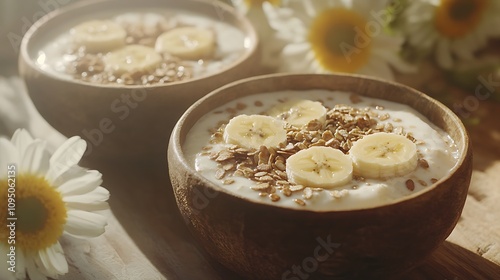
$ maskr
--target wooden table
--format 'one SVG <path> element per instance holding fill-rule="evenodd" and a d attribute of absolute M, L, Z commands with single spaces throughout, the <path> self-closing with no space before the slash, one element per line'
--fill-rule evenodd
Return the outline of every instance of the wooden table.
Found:
<path fill-rule="evenodd" d="M 89 240 L 81 240 L 65 237 L 62 242 L 70 267 L 70 272 L 59 279 L 67 280 L 88 279 L 180 279 L 184 280 L 199 279 L 241 279 L 207 257 L 191 237 L 177 210 L 167 175 L 166 163 L 164 155 L 159 155 L 156 163 L 149 165 L 135 165 L 131 162 L 125 163 L 111 163 L 88 161 L 83 163 L 90 168 L 100 170 L 104 175 L 104 184 L 111 192 L 110 206 L 112 210 L 104 212 L 110 218 L 106 233 L 100 237 Z M 469 123 L 478 118 L 482 119 L 479 123 L 467 125 L 474 147 L 474 170 L 468 198 L 459 223 L 444 244 L 427 259 L 424 264 L 407 274 L 403 279 L 445 279 L 452 280 L 485 279 L 500 279 L 500 172 L 500 120 L 496 113 L 500 111 L 500 103 L 490 99 L 479 101 L 478 109 L 472 112 L 465 122 Z M 459 90 L 445 82 L 443 76 L 433 74 L 423 71 L 428 74 L 418 78 L 401 76 L 399 80 L 427 92 L 446 92 L 451 94 L 453 102 L 461 102 L 474 93 Z"/>

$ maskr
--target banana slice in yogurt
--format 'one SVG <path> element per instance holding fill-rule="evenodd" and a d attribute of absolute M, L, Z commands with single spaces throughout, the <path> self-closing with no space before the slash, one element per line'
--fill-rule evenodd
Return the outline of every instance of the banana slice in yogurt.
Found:
<path fill-rule="evenodd" d="M 296 127 L 301 127 L 308 124 L 311 120 L 319 120 L 322 124 L 326 119 L 327 110 L 320 102 L 308 100 L 299 100 L 293 99 L 277 105 L 272 108 L 267 112 L 269 116 L 274 116 L 283 120 Z"/>
<path fill-rule="evenodd" d="M 79 47 L 84 47 L 86 51 L 92 53 L 106 52 L 125 46 L 126 31 L 118 24 L 109 20 L 93 20 L 91 21 L 84 22 L 72 28 L 70 32 L 73 42 Z"/>
<path fill-rule="evenodd" d="M 284 122 L 273 117 L 261 115 L 240 115 L 231 119 L 224 129 L 223 138 L 226 143 L 238 145 L 245 148 L 254 149 L 258 149 L 262 146 L 271 147 L 277 147 L 286 142 L 287 138 Z"/>
<path fill-rule="evenodd" d="M 168 53 L 181 59 L 196 60 L 213 56 L 216 46 L 216 41 L 215 34 L 212 30 L 203 28 L 193 27 L 182 27 L 173 29 L 162 34 L 157 39 L 155 45 L 156 51 L 160 53 Z"/>
<path fill-rule="evenodd" d="M 143 72 L 145 73 L 153 71 L 162 63 L 163 59 L 161 55 L 156 52 L 153 48 L 141 45 L 130 45 L 108 53 L 103 59 L 106 69 L 112 72 L 116 75 L 120 75 L 127 73 Z"/>
<path fill-rule="evenodd" d="M 289 180 L 293 183 L 310 187 L 325 188 L 332 188 L 344 185 L 352 180 L 353 166 L 350 157 L 339 150 L 331 147 L 315 146 L 300 151 L 289 157 L 286 161 L 286 172 Z"/>
<path fill-rule="evenodd" d="M 381 179 L 405 175 L 413 171 L 417 166 L 418 160 L 416 144 L 404 136 L 397 134 L 381 132 L 365 136 L 361 139 L 355 142 L 351 148 L 349 153 L 353 161 L 354 169 L 354 174 L 362 176 L 366 178 L 377 178 Z"/>

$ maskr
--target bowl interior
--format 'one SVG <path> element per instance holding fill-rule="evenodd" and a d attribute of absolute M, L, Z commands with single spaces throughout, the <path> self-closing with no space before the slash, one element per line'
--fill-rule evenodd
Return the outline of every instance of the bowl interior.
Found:
<path fill-rule="evenodd" d="M 245 79 L 233 83 L 214 91 L 191 106 L 180 119 L 173 134 L 173 141 L 182 160 L 181 164 L 211 188 L 236 196 L 236 195 L 202 177 L 187 161 L 182 150 L 182 146 L 189 131 L 198 120 L 213 109 L 233 100 L 246 96 L 262 93 L 290 90 L 298 91 L 302 90 L 321 89 L 350 92 L 364 96 L 386 100 L 408 105 L 427 117 L 429 121 L 445 131 L 455 142 L 458 148 L 459 157 L 458 161 L 449 174 L 431 186 L 423 190 L 393 201 L 390 205 L 402 202 L 431 191 L 443 181 L 447 180 L 463 163 L 469 152 L 469 141 L 466 130 L 459 118 L 443 104 L 418 91 L 400 84 L 377 79 L 354 75 L 343 75 L 339 74 L 331 75 L 303 74 L 274 74 L 265 76 Z"/>
<path fill-rule="evenodd" d="M 224 71 L 245 60 L 254 53 L 257 47 L 258 41 L 255 31 L 247 19 L 237 13 L 229 6 L 223 3 L 203 0 L 180 1 L 172 0 L 144 0 L 140 1 L 126 0 L 93 0 L 89 1 L 82 1 L 53 12 L 44 17 L 33 25 L 26 34 L 21 49 L 23 57 L 31 66 L 35 68 L 39 67 L 37 63 L 40 50 L 49 44 L 53 44 L 61 35 L 69 31 L 71 27 L 88 20 L 108 19 L 121 13 L 134 12 L 150 12 L 154 13 L 162 9 L 179 11 L 180 14 L 185 13 L 191 15 L 200 16 L 218 22 L 223 22 L 235 27 L 243 33 L 243 53 L 235 60 L 214 73 L 197 77 L 191 78 L 185 81 L 175 82 L 175 84 L 184 83 L 195 80 L 207 78 L 213 75 Z M 48 75 L 58 79 L 69 79 L 76 83 L 83 83 L 92 86 L 96 86 L 93 84 L 73 79 L 67 75 L 61 74 L 54 71 L 43 71 Z M 112 83 L 98 86 L 109 87 L 115 87 Z M 140 86 L 126 86 L 129 87 L 142 87 Z M 152 85 L 148 87 L 153 87 L 156 85 Z"/>

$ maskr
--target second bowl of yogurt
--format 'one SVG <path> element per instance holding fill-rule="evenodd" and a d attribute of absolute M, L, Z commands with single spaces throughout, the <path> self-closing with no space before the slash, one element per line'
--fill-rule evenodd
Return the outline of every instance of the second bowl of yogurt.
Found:
<path fill-rule="evenodd" d="M 229 82 L 252 75 L 256 65 L 258 39 L 249 21 L 224 3 L 201 0 L 192 1 L 156 0 L 133 1 L 127 0 L 94 0 L 79 2 L 48 14 L 31 27 L 23 39 L 19 62 L 20 73 L 26 83 L 30 96 L 41 115 L 55 128 L 67 136 L 80 135 L 89 143 L 88 153 L 97 158 L 114 159 L 134 159 L 149 160 L 161 157 L 166 148 L 164 144 L 177 120 L 190 105 L 212 90 Z"/>
<path fill-rule="evenodd" d="M 465 200 L 471 173 L 471 153 L 465 129 L 458 118 L 443 105 L 421 93 L 401 85 L 359 76 L 327 75 L 287 75 L 281 74 L 242 80 L 217 90 L 191 106 L 175 127 L 169 145 L 169 170 L 178 205 L 188 225 L 210 254 L 229 268 L 251 279 L 293 279 L 297 277 L 330 277 L 336 279 L 376 279 L 396 276 L 414 267 L 435 249 L 450 233 L 457 221 Z"/>

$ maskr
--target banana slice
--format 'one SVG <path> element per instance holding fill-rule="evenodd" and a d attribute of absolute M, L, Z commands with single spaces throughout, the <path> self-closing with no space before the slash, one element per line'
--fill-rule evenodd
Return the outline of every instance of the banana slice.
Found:
<path fill-rule="evenodd" d="M 354 164 L 354 174 L 367 178 L 387 178 L 397 176 L 402 176 L 411 172 L 417 167 L 418 160 L 417 153 L 417 149 L 415 144 L 404 136 L 396 134 L 381 132 L 365 136 L 361 139 L 355 142 L 349 152 Z"/>
<path fill-rule="evenodd" d="M 146 72 L 150 72 L 157 68 L 162 62 L 162 57 L 160 54 L 156 53 L 154 49 L 141 45 L 129 45 L 127 46 L 107 54 L 103 59 L 106 68 L 111 71 L 116 75 L 120 75 L 125 73 Z"/>
<path fill-rule="evenodd" d="M 80 24 L 72 28 L 70 31 L 73 41 L 76 45 L 85 47 L 86 51 L 91 53 L 106 52 L 125 46 L 126 31 L 118 24 L 112 21 L 106 20 L 92 20 Z"/>
<path fill-rule="evenodd" d="M 300 151 L 286 159 L 286 172 L 289 180 L 294 183 L 310 187 L 327 188 L 337 187 L 346 184 L 352 180 L 353 165 L 350 157 L 341 152 L 340 150 L 329 147 L 316 146 Z"/>
<path fill-rule="evenodd" d="M 156 51 L 161 53 L 165 52 L 182 59 L 192 60 L 196 60 L 212 56 L 215 50 L 216 44 L 215 34 L 212 30 L 194 27 L 182 27 L 173 29 L 162 34 L 157 38 L 155 46 Z"/>
<path fill-rule="evenodd" d="M 323 123 L 326 119 L 327 109 L 319 102 L 308 100 L 297 100 L 293 99 L 279 104 L 275 106 L 268 111 L 268 115 L 277 117 L 284 120 L 293 126 L 300 127 L 307 125 L 311 121 L 316 119 Z"/>
<path fill-rule="evenodd" d="M 285 143 L 287 139 L 285 127 L 285 123 L 270 116 L 256 115 L 240 115 L 231 119 L 225 128 L 223 136 L 225 142 L 229 144 L 234 144 L 245 148 L 254 149 L 258 149 L 262 146 L 271 147 L 278 147 L 283 143 Z"/>

